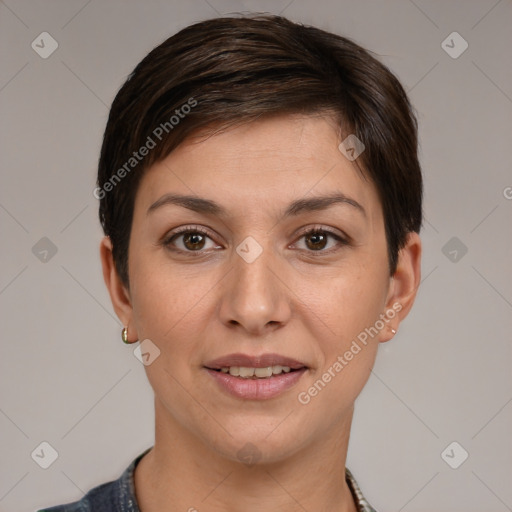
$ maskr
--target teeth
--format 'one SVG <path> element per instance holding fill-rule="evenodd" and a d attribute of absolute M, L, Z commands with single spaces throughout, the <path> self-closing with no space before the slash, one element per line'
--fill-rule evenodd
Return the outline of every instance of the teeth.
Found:
<path fill-rule="evenodd" d="M 254 371 L 254 375 L 259 378 L 264 378 L 271 377 L 273 373 L 273 369 L 270 365 L 270 367 L 260 368 L 256 368 Z"/>
<path fill-rule="evenodd" d="M 242 378 L 268 378 L 274 375 L 278 375 L 282 373 L 288 373 L 292 370 L 289 366 L 275 365 L 273 366 L 265 367 L 261 368 L 241 367 L 236 366 L 228 367 L 224 367 L 219 370 L 223 373 L 228 373 L 233 376 L 238 376 Z"/>
<path fill-rule="evenodd" d="M 245 378 L 253 377 L 255 373 L 255 369 L 254 368 L 240 367 L 239 368 L 235 368 L 238 370 L 239 374 L 240 377 Z M 232 374 L 231 372 L 231 368 L 230 371 L 231 375 Z"/>

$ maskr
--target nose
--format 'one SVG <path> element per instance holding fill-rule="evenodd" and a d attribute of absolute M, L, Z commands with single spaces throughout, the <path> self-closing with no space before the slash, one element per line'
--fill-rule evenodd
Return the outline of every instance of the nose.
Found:
<path fill-rule="evenodd" d="M 233 266 L 223 282 L 222 294 L 220 302 L 219 314 L 223 324 L 230 328 L 238 328 L 252 335 L 263 335 L 281 328 L 289 321 L 291 314 L 290 290 L 285 284 L 279 268 L 279 261 L 270 248 L 265 248 L 257 258 L 253 261 L 245 259 L 237 253 L 233 253 Z"/>

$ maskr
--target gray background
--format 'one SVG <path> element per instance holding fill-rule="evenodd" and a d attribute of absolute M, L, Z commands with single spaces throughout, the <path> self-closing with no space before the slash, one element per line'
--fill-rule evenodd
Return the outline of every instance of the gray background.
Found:
<path fill-rule="evenodd" d="M 18 512 L 78 499 L 91 487 L 118 477 L 127 464 L 153 441 L 153 401 L 142 365 L 120 339 L 121 325 L 113 313 L 102 279 L 97 248 L 101 235 L 93 191 L 97 158 L 110 102 L 129 72 L 150 49 L 178 30 L 196 21 L 235 11 L 268 11 L 345 35 L 377 53 L 401 79 L 420 115 L 421 155 L 426 183 L 423 278 L 416 305 L 393 341 L 381 346 L 375 370 L 357 403 L 347 464 L 369 499 L 380 511 L 498 512 L 512 510 L 512 347 L 512 201 L 511 144 L 512 122 L 512 4 L 511 0 L 433 1 L 347 1 L 321 0 L 231 1 L 227 0 L 157 1 L 41 1 L 0 0 L 0 46 L 2 50 L 0 77 L 1 183 L 0 194 L 1 260 L 0 264 L 1 354 L 0 430 L 1 434 L 0 511 Z M 60 454 L 48 469 L 42 469 L 30 455 L 45 440 Z M 458 469 L 452 469 L 440 455 L 455 440 L 470 454 Z M 58 42 L 58 49 L 45 60 L 30 45 L 45 30 Z M 440 44 L 456 30 L 470 45 L 458 58 L 452 58 Z M 448 40 L 452 53 L 461 49 L 461 40 Z M 446 460 L 460 461 L 461 448 L 456 448 Z M 53 256 L 47 240 L 46 236 L 58 250 Z"/>

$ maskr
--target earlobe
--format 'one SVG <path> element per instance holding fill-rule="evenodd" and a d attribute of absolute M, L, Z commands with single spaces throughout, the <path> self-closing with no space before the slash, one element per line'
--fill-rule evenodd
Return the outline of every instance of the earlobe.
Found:
<path fill-rule="evenodd" d="M 398 330 L 400 324 L 408 314 L 414 302 L 419 286 L 421 279 L 421 254 L 422 250 L 420 238 L 417 232 L 411 232 L 408 236 L 405 246 L 400 250 L 398 258 L 397 268 L 391 279 L 388 296 L 386 302 L 386 312 L 394 311 L 393 318 L 390 318 L 386 329 L 381 334 L 380 341 L 383 342 L 390 340 Z"/>
<path fill-rule="evenodd" d="M 109 237 L 105 235 L 100 244 L 100 255 L 104 281 L 110 296 L 114 310 L 124 326 L 129 326 L 132 321 L 133 311 L 129 291 L 120 278 L 114 262 L 112 248 L 112 243 Z M 133 328 L 130 328 L 130 334 L 132 334 Z"/>

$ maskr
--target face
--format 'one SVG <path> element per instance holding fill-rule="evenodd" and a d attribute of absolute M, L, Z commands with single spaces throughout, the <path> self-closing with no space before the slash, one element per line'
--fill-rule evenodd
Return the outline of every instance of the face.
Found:
<path fill-rule="evenodd" d="M 205 139 L 188 140 L 146 172 L 137 191 L 129 250 L 129 290 L 124 304 L 115 307 L 133 338 L 152 341 L 161 354 L 145 368 L 156 398 L 157 421 L 199 439 L 215 452 L 236 461 L 251 442 L 266 461 L 276 461 L 320 442 L 349 422 L 354 401 L 369 377 L 379 343 L 388 340 L 404 312 L 405 288 L 395 284 L 389 272 L 383 213 L 376 189 L 337 148 L 341 140 L 334 121 L 321 117 L 285 116 L 230 129 Z"/>

